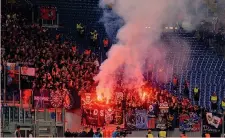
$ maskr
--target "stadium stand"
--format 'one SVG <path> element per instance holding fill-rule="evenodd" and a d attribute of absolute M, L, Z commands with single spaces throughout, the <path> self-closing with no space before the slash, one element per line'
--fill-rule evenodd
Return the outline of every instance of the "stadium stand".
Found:
<path fill-rule="evenodd" d="M 180 43 L 181 45 L 180 39 L 181 38 L 185 40 L 189 43 L 191 43 L 191 52 L 190 61 L 186 63 L 187 62 L 181 62 L 185 60 L 181 56 L 179 61 L 176 61 L 173 63 L 175 68 L 174 70 L 174 74 L 177 74 L 176 70 L 182 70 L 183 73 L 180 76 L 179 80 L 181 80 L 179 83 L 180 87 L 182 87 L 185 80 L 187 80 L 190 82 L 189 86 L 190 94 L 189 96 L 191 99 L 192 95 L 192 91 L 195 86 L 199 87 L 201 91 L 200 101 L 201 101 L 200 105 L 204 107 L 208 107 L 210 102 L 210 97 L 213 92 L 216 92 L 219 97 L 223 97 L 224 95 L 224 81 L 223 77 L 225 74 L 224 69 L 225 65 L 223 56 L 216 53 L 214 49 L 198 41 L 193 35 L 185 33 L 181 33 L 177 34 L 171 34 L 166 38 L 166 42 L 172 39 L 180 38 L 177 41 L 178 45 Z M 184 70 L 180 67 L 188 67 L 188 68 Z M 173 51 L 171 51 L 171 55 L 173 55 Z M 171 86 L 167 88 L 170 90 Z M 220 98 L 221 102 L 222 98 Z M 187 53 L 185 54 L 188 54 L 188 50 Z M 172 58 L 174 57 L 169 57 Z M 181 88 L 180 91 L 182 90 Z"/>
<path fill-rule="evenodd" d="M 93 53 L 85 53 L 79 54 L 77 46 L 73 46 L 69 43 L 65 42 L 62 43 L 58 40 L 51 40 L 50 37 L 49 31 L 35 24 L 31 25 L 26 23 L 25 19 L 20 16 L 16 14 L 9 14 L 4 17 L 6 24 L 2 25 L 6 27 L 7 31 L 2 34 L 6 37 L 2 37 L 2 45 L 5 50 L 5 55 L 3 59 L 5 61 L 13 63 L 17 62 L 31 64 L 35 63 L 36 69 L 36 80 L 34 84 L 34 87 L 40 88 L 44 87 L 49 88 L 55 88 L 59 87 L 61 88 L 64 84 L 68 87 L 76 87 L 76 91 L 78 91 L 84 87 L 89 86 L 92 82 L 89 81 L 97 71 L 96 64 L 99 65 L 97 56 Z M 74 66 L 72 66 L 72 62 Z"/>
<path fill-rule="evenodd" d="M 63 22 L 63 27 L 56 30 L 43 28 L 37 24 L 32 24 L 22 15 L 15 12 L 6 11 L 2 16 L 2 49 L 3 47 L 5 52 L 1 63 L 11 62 L 34 63 L 36 68 L 36 77 L 32 88 L 59 89 L 66 89 L 75 88 L 73 92 L 80 94 L 85 91 L 92 91 L 94 83 L 93 76 L 98 73 L 99 58 L 103 52 L 103 49 L 89 51 L 90 45 L 90 33 L 92 29 L 96 29 L 100 35 L 98 41 L 98 47 L 102 47 L 102 41 L 106 34 L 102 24 L 99 21 L 102 14 L 98 7 L 98 1 L 94 0 L 77 0 L 75 5 L 74 1 L 56 1 L 51 0 L 47 1 L 35 1 L 35 4 L 43 6 L 43 5 L 47 6 L 51 5 L 56 7 L 59 14 L 60 22 Z M 225 86 L 225 64 L 223 55 L 216 53 L 215 48 L 208 45 L 204 42 L 199 41 L 193 34 L 183 32 L 166 33 L 166 37 L 162 38 L 167 42 L 173 41 L 175 43 L 184 46 L 181 40 L 186 40 L 190 45 L 190 51 L 186 51 L 187 56 L 190 52 L 189 62 L 185 62 L 181 55 L 180 57 L 174 57 L 174 51 L 170 51 L 170 55 L 168 58 L 174 66 L 173 73 L 176 74 L 182 69 L 182 74 L 177 75 L 179 82 L 179 96 L 183 95 L 184 84 L 187 80 L 189 83 L 188 87 L 189 91 L 188 98 L 193 102 L 193 92 L 194 87 L 200 88 L 200 96 L 199 105 L 206 108 L 210 107 L 210 98 L 213 92 L 215 92 L 219 98 L 219 105 L 224 96 Z M 81 23 L 85 26 L 85 37 L 83 38 L 79 37 L 76 28 L 76 24 Z M 164 87 L 173 94 L 175 94 L 171 83 Z M 151 81 L 158 83 L 157 74 Z M 55 37 L 57 34 L 63 35 L 59 38 Z M 69 38 L 62 36 L 67 34 Z M 173 78 L 173 76 L 168 76 L 168 78 Z M 169 47 L 173 47 L 173 45 L 168 45 Z M 13 95 L 9 95 L 9 97 L 13 97 Z M 77 133 L 72 135 L 77 135 Z"/>

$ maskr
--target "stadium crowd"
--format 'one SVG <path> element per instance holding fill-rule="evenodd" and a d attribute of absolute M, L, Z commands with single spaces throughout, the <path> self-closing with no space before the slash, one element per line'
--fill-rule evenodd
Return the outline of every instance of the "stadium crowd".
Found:
<path fill-rule="evenodd" d="M 95 84 L 93 78 L 98 72 L 99 63 L 97 55 L 88 49 L 81 52 L 76 45 L 68 41 L 62 41 L 60 34 L 56 35 L 55 39 L 51 39 L 51 31 L 42 27 L 38 24 L 30 24 L 22 15 L 15 13 L 2 14 L 2 37 L 1 41 L 4 54 L 2 58 L 3 64 L 7 62 L 16 63 L 22 63 L 28 66 L 34 64 L 36 71 L 36 76 L 33 86 L 34 88 L 57 89 L 66 89 L 75 88 L 78 93 L 95 91 Z M 187 95 L 189 95 L 188 85 L 185 83 L 184 90 L 183 88 L 184 97 L 179 97 L 169 92 L 158 87 L 150 89 L 150 99 L 146 99 L 146 102 L 141 102 L 141 100 L 137 99 L 133 96 L 128 96 L 127 103 L 127 108 L 145 108 L 147 102 L 152 102 L 149 104 L 156 104 L 158 112 L 160 103 L 168 103 L 169 109 L 169 115 L 167 119 L 169 121 L 171 116 L 175 117 L 174 122 L 168 121 L 167 125 L 173 129 L 172 125 L 178 126 L 179 124 L 178 119 L 179 113 L 197 112 L 199 116 L 201 111 L 197 104 L 191 104 L 191 101 Z M 99 128 L 95 134 L 92 129 L 88 132 L 84 131 L 80 133 L 65 132 L 66 137 L 91 137 L 100 134 Z M 223 35 L 218 33 L 216 36 L 218 39 L 217 43 L 224 43 Z M 177 81 L 173 85 L 174 92 L 178 91 Z M 199 99 L 198 96 L 193 97 L 197 103 Z M 205 39 L 204 35 L 200 35 L 201 39 Z M 122 103 L 118 103 L 118 108 Z M 193 89 L 194 96 L 196 94 Z"/>
<path fill-rule="evenodd" d="M 38 88 L 57 89 L 63 89 L 68 88 L 75 87 L 77 92 L 93 91 L 94 87 L 90 87 L 94 85 L 93 76 L 98 73 L 98 69 L 99 65 L 98 56 L 89 50 L 85 50 L 84 52 L 80 53 L 78 47 L 74 44 L 67 41 L 61 41 L 60 34 L 56 35 L 55 39 L 51 39 L 51 34 L 49 30 L 45 28 L 43 28 L 37 24 L 29 24 L 27 20 L 20 15 L 15 13 L 11 13 L 7 14 L 3 14 L 2 19 L 2 49 L 3 47 L 5 52 L 2 60 L 3 63 L 8 62 L 15 63 L 15 62 L 29 65 L 31 64 L 35 64 L 36 72 L 36 78 L 34 82 L 34 87 Z M 167 92 L 160 96 L 160 91 L 158 95 L 159 89 L 154 89 L 152 92 L 157 94 L 155 101 L 163 100 L 166 95 L 168 101 L 170 96 L 172 101 L 173 96 Z M 185 87 L 184 93 L 189 88 Z M 131 98 L 128 103 L 133 103 Z M 171 102 L 174 104 L 179 105 L 175 102 Z M 175 108 L 177 106 L 170 106 Z"/>
<path fill-rule="evenodd" d="M 37 24 L 29 24 L 27 20 L 20 15 L 15 13 L 10 13 L 2 16 L 2 47 L 4 50 L 4 55 L 2 59 L 3 63 L 9 62 L 23 64 L 28 66 L 34 64 L 36 69 L 36 78 L 33 87 L 38 88 L 55 89 L 76 88 L 77 93 L 79 91 L 90 90 L 93 83 L 93 77 L 98 71 L 99 62 L 98 60 L 98 56 L 93 53 L 89 50 L 87 50 L 83 53 L 79 53 L 77 46 L 67 41 L 62 42 L 58 34 L 55 39 L 51 39 L 51 34 L 49 30 L 45 28 L 43 28 Z"/>

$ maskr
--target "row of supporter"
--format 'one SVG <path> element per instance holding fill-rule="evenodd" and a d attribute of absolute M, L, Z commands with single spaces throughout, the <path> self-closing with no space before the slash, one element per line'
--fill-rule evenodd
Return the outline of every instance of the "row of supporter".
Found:
<path fill-rule="evenodd" d="M 11 81 L 6 86 L 6 92 L 8 99 L 21 99 L 17 96 L 21 94 L 19 94 L 19 81 L 18 76 L 11 72 L 4 73 L 4 66 L 6 66 L 6 63 L 21 63 L 28 68 L 32 63 L 32 68 L 35 68 L 35 77 L 29 80 L 32 84 L 25 89 L 36 89 L 52 91 L 67 91 L 71 94 L 77 93 L 85 91 L 90 91 L 94 82 L 93 77 L 98 73 L 98 69 L 99 65 L 98 57 L 95 53 L 88 49 L 81 53 L 76 45 L 71 43 L 67 41 L 59 41 L 61 36 L 57 36 L 56 39 L 51 39 L 51 32 L 47 29 L 40 26 L 36 24 L 30 25 L 32 24 L 27 23 L 26 19 L 22 17 L 15 13 L 11 14 L 6 14 L 2 16 L 2 24 L 5 31 L 2 32 L 2 48 L 4 48 L 4 54 L 2 58 L 2 76 L 7 75 L 6 80 Z"/>
<path fill-rule="evenodd" d="M 98 31 L 96 30 L 92 30 L 90 33 L 90 46 L 95 48 L 100 46 L 99 42 L 98 44 L 99 36 Z M 76 24 L 76 28 L 78 35 L 78 36 L 82 37 L 80 38 L 84 37 L 86 32 L 85 31 L 85 27 L 82 23 L 78 23 Z M 103 46 L 106 50 L 109 46 L 109 40 L 108 38 L 104 38 L 102 41 Z M 107 53 L 107 50 L 106 51 Z"/>
<path fill-rule="evenodd" d="M 178 96 L 182 96 L 187 98 L 190 99 L 191 102 L 196 105 L 199 105 L 199 102 L 201 93 L 200 89 L 196 86 L 191 90 L 189 90 L 190 88 L 189 89 L 189 84 L 187 80 L 185 80 L 184 85 L 182 90 L 181 91 L 178 84 L 178 79 L 175 77 L 174 76 L 172 83 L 172 92 L 175 94 Z M 223 112 L 225 109 L 225 98 L 223 97 L 218 97 L 216 93 L 217 92 L 213 92 L 210 97 L 211 106 L 208 106 L 207 108 L 214 112 Z M 180 91 L 183 93 L 180 93 L 177 95 L 177 92 L 178 92 Z M 191 92 L 192 97 L 188 96 L 190 95 Z M 219 99 L 220 98 L 222 99 Z M 220 101 L 222 102 L 219 102 Z"/>
<path fill-rule="evenodd" d="M 202 108 L 196 105 L 192 105 L 190 101 L 186 98 L 179 98 L 164 90 L 156 89 L 153 88 L 149 94 L 153 93 L 153 95 L 145 100 L 144 101 L 138 98 L 137 96 L 131 100 L 129 98 L 126 100 L 125 107 L 123 107 L 123 101 L 119 98 L 122 92 L 116 92 L 114 100 L 108 103 L 102 101 L 98 101 L 94 93 L 85 93 L 82 97 L 82 121 L 83 125 L 91 127 L 103 127 L 111 124 L 118 125 L 124 124 L 129 130 L 144 130 L 148 129 L 155 130 L 173 130 L 174 128 L 178 128 L 182 131 L 193 132 L 200 132 L 203 127 L 203 133 L 208 133 L 212 134 L 217 135 L 222 133 L 222 114 L 214 112 L 210 112 L 209 110 Z M 124 123 L 124 117 L 126 121 Z M 122 112 L 125 111 L 125 114 Z"/>

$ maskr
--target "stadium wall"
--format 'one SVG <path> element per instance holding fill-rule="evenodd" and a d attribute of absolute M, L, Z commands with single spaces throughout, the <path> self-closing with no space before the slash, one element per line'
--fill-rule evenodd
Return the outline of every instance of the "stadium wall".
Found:
<path fill-rule="evenodd" d="M 73 112 L 66 112 L 65 115 L 66 119 L 65 119 L 66 121 L 65 126 L 65 130 L 69 129 L 71 132 L 74 132 L 82 130 L 83 126 L 82 128 L 81 121 L 81 111 L 78 109 Z"/>

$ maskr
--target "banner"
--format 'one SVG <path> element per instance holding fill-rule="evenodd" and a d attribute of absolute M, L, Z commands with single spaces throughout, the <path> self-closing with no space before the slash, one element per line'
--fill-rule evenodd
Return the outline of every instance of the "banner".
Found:
<path fill-rule="evenodd" d="M 6 82 L 4 82 L 5 72 L 5 67 L 1 64 L 0 68 L 1 78 L 1 90 L 4 89 L 5 85 Z M 2 92 L 3 94 L 3 91 Z"/>
<path fill-rule="evenodd" d="M 63 97 L 64 95 L 63 100 L 63 107 L 65 107 L 67 109 L 72 109 L 74 105 L 74 99 L 71 93 L 68 89 L 65 89 L 63 93 Z"/>
<path fill-rule="evenodd" d="M 93 104 L 96 98 L 96 93 L 82 93 L 81 98 L 81 105 L 84 106 L 88 106 L 92 104 Z"/>
<path fill-rule="evenodd" d="M 83 114 L 83 118 L 85 121 L 84 125 L 85 123 L 85 125 L 94 126 L 104 126 L 105 124 L 105 110 L 101 107 L 97 105 L 93 105 L 93 106 L 89 108 L 85 108 L 82 114 Z"/>
<path fill-rule="evenodd" d="M 6 76 L 7 81 L 6 90 L 6 101 L 13 101 L 13 100 L 17 102 L 21 101 L 20 100 L 19 82 L 19 66 L 15 63 L 7 63 L 6 68 L 7 78 Z"/>
<path fill-rule="evenodd" d="M 127 111 L 126 118 L 126 123 L 128 124 L 126 124 L 128 129 L 130 130 L 135 129 L 136 129 L 136 119 L 135 110 L 130 109 L 130 110 Z"/>
<path fill-rule="evenodd" d="M 148 129 L 155 129 L 156 127 L 156 118 L 148 118 L 148 124 L 147 125 Z"/>
<path fill-rule="evenodd" d="M 98 117 L 99 111 L 97 107 L 93 108 L 95 109 L 90 109 L 90 114 L 88 114 L 87 119 L 87 125 L 98 126 Z"/>
<path fill-rule="evenodd" d="M 21 75 L 32 76 L 34 77 L 35 75 L 35 68 L 27 67 L 28 66 L 24 66 L 22 67 L 21 68 Z"/>
<path fill-rule="evenodd" d="M 156 121 L 156 128 L 159 129 L 167 129 L 167 118 L 165 116 L 161 115 L 159 115 Z"/>
<path fill-rule="evenodd" d="M 27 105 L 32 104 L 32 89 L 23 89 L 22 92 L 22 103 Z"/>
<path fill-rule="evenodd" d="M 105 124 L 105 111 L 103 107 L 98 107 L 100 108 L 96 109 L 98 117 L 98 126 L 104 126 Z"/>
<path fill-rule="evenodd" d="M 21 76 L 20 74 L 21 80 L 20 78 L 21 82 L 21 89 L 32 89 L 33 87 L 33 82 L 35 78 L 35 68 L 27 67 L 28 66 L 23 66 L 19 69 L 21 69 Z"/>
<path fill-rule="evenodd" d="M 62 90 L 61 92 L 58 88 L 57 90 L 53 91 L 55 90 L 51 90 L 49 91 L 50 95 L 49 99 L 50 103 L 50 105 L 54 108 L 62 108 L 63 106 L 64 99 L 63 101 L 64 95 Z"/>
<path fill-rule="evenodd" d="M 176 127 L 176 123 L 175 120 L 176 122 L 175 115 L 171 114 L 170 113 L 167 117 L 167 128 L 170 130 L 174 130 L 174 128 Z"/>
<path fill-rule="evenodd" d="M 195 132 L 200 131 L 201 127 L 201 122 L 200 118 L 197 113 L 191 112 L 188 114 L 181 114 L 179 118 L 179 127 L 180 131 L 193 132 Z"/>
<path fill-rule="evenodd" d="M 117 125 L 121 125 L 123 122 L 123 112 L 120 110 L 115 110 L 115 123 L 113 124 Z"/>
<path fill-rule="evenodd" d="M 51 107 L 49 98 L 50 94 L 49 95 L 50 91 L 46 89 L 34 89 L 33 94 L 33 98 L 34 96 L 33 101 L 33 105 L 35 109 L 51 108 Z"/>
<path fill-rule="evenodd" d="M 136 128 L 141 129 L 147 129 L 148 128 L 147 125 L 148 121 L 147 117 L 147 113 L 146 110 L 135 110 L 136 116 Z"/>
<path fill-rule="evenodd" d="M 148 107 L 148 114 L 147 112 L 148 117 L 152 118 L 156 117 L 157 113 L 157 105 L 155 104 L 150 104 Z"/>
<path fill-rule="evenodd" d="M 220 114 L 218 114 L 207 112 L 202 115 L 204 115 L 203 118 L 203 133 L 210 133 L 210 134 L 214 133 L 221 134 L 222 132 L 222 115 Z"/>
<path fill-rule="evenodd" d="M 41 18 L 45 20 L 56 20 L 56 8 L 54 7 L 41 7 L 40 10 Z"/>
<path fill-rule="evenodd" d="M 168 113 L 169 106 L 167 102 L 162 102 L 164 103 L 159 103 L 159 108 L 161 113 Z"/>
<path fill-rule="evenodd" d="M 55 90 L 50 90 L 50 103 L 53 108 L 60 108 L 65 107 L 65 109 L 69 109 L 68 110 L 73 108 L 74 104 L 74 99 L 71 93 L 68 89 L 64 89 L 60 90 L 59 89 Z"/>
<path fill-rule="evenodd" d="M 108 124 L 114 124 L 115 118 L 115 114 L 113 109 L 109 107 L 108 109 L 105 109 L 105 123 Z"/>

